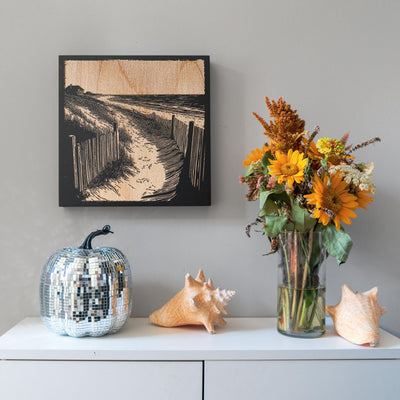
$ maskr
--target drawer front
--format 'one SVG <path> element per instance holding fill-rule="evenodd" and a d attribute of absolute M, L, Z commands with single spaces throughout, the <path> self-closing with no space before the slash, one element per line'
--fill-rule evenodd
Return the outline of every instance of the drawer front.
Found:
<path fill-rule="evenodd" d="M 225 399 L 236 400 L 263 400 L 274 399 L 284 400 L 320 398 L 326 400 L 382 399 L 389 400 L 398 400 L 400 391 L 400 360 L 314 360 L 312 361 L 214 361 L 206 362 L 205 369 L 205 400 Z"/>
<path fill-rule="evenodd" d="M 15 400 L 38 399 L 44 400 L 99 399 L 145 399 L 202 400 L 202 362 L 156 362 L 60 361 L 0 361 L 0 400 Z"/>

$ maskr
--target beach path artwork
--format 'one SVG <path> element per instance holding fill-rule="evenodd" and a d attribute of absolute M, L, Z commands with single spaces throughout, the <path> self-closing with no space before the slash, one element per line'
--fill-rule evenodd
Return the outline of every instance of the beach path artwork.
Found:
<path fill-rule="evenodd" d="M 59 63 L 60 73 L 59 144 L 59 206 L 84 206 L 165 205 L 169 206 L 210 205 L 210 146 L 209 113 L 209 56 L 156 57 L 112 56 L 60 56 Z"/>

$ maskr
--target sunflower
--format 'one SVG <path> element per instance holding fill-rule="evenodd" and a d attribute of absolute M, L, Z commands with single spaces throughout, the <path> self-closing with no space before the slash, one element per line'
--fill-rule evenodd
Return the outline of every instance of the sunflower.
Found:
<path fill-rule="evenodd" d="M 370 196 L 366 196 L 372 192 L 369 190 L 360 190 L 362 191 L 357 191 L 356 194 L 358 205 L 361 208 L 367 209 L 368 204 L 374 200 L 374 198 Z"/>
<path fill-rule="evenodd" d="M 327 174 L 322 181 L 316 174 L 313 183 L 314 193 L 303 196 L 309 200 L 309 204 L 317 206 L 312 216 L 320 221 L 317 221 L 326 226 L 330 221 L 332 219 L 338 231 L 340 230 L 340 221 L 341 221 L 347 224 L 351 224 L 350 218 L 355 218 L 358 216 L 353 212 L 359 205 L 357 201 L 357 197 L 349 192 L 346 182 L 342 180 L 339 174 L 330 175 L 330 185 L 328 185 L 328 178 Z"/>
<path fill-rule="evenodd" d="M 268 167 L 269 171 L 269 174 L 278 176 L 278 183 L 283 183 L 281 182 L 287 181 L 289 189 L 293 187 L 294 182 L 299 183 L 304 181 L 304 169 L 307 163 L 308 159 L 303 158 L 304 154 L 299 152 L 298 150 L 294 151 L 290 149 L 287 154 L 287 155 L 278 151 L 275 152 L 275 156 L 276 160 L 269 160 L 272 164 Z"/>
<path fill-rule="evenodd" d="M 246 168 L 254 162 L 261 160 L 265 153 L 270 149 L 269 146 L 263 146 L 262 149 L 256 149 L 251 151 L 251 155 L 247 155 L 245 160 L 243 162 L 244 167 Z"/>

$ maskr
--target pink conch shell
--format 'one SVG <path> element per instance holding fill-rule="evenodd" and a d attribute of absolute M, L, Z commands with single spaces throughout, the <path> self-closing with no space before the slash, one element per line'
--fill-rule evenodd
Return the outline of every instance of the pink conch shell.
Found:
<path fill-rule="evenodd" d="M 342 285 L 342 296 L 340 302 L 335 306 L 326 306 L 326 310 L 333 319 L 335 329 L 338 334 L 352 343 L 359 345 L 376 346 L 379 341 L 379 321 L 381 316 L 386 312 L 386 308 L 380 306 L 377 301 L 378 288 L 375 287 L 366 292 L 362 293 L 353 292 L 351 288 L 347 285 Z"/>
<path fill-rule="evenodd" d="M 204 325 L 209 333 L 215 333 L 214 324 L 226 325 L 226 320 L 225 322 L 220 313 L 227 314 L 225 307 L 234 295 L 236 291 L 215 289 L 211 280 L 206 281 L 202 270 L 200 269 L 195 280 L 188 273 L 185 278 L 185 287 L 180 291 L 160 309 L 152 313 L 149 317 L 150 322 L 165 327 L 173 327 L 185 325 Z"/>

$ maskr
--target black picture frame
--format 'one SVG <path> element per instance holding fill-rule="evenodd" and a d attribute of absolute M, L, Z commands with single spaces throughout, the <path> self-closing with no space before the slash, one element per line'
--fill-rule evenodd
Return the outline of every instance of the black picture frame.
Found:
<path fill-rule="evenodd" d="M 210 129 L 210 56 L 73 56 L 61 55 L 59 59 L 59 207 L 96 206 L 207 206 L 211 204 Z"/>

